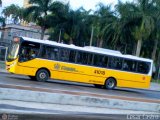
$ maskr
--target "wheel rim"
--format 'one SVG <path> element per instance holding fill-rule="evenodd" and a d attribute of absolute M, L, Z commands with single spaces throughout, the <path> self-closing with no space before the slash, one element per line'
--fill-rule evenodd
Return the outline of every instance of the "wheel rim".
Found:
<path fill-rule="evenodd" d="M 39 75 L 40 79 L 45 79 L 46 77 L 46 73 L 45 72 L 41 72 Z"/>
<path fill-rule="evenodd" d="M 113 88 L 115 86 L 115 82 L 113 80 L 109 80 L 107 84 L 108 88 Z"/>

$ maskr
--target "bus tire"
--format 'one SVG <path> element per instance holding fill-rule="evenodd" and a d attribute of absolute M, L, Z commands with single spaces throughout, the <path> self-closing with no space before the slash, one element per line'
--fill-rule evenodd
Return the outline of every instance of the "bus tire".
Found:
<path fill-rule="evenodd" d="M 32 80 L 36 80 L 36 77 L 34 76 L 27 76 Z"/>
<path fill-rule="evenodd" d="M 36 74 L 36 80 L 40 82 L 44 82 L 48 80 L 49 79 L 49 75 L 48 71 L 44 69 L 42 69 L 38 70 L 38 72 Z"/>
<path fill-rule="evenodd" d="M 115 88 L 117 83 L 116 81 L 117 80 L 111 77 L 109 78 L 105 81 L 105 85 L 104 86 L 105 88 L 111 90 Z"/>
<path fill-rule="evenodd" d="M 97 88 L 102 88 L 103 86 L 104 85 L 95 84 L 93 85 Z"/>

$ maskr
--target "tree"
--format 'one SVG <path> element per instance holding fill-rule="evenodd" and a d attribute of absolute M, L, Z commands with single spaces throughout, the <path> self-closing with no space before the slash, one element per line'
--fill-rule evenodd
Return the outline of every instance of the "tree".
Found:
<path fill-rule="evenodd" d="M 133 13 L 130 14 L 133 14 L 137 17 L 134 19 L 138 19 L 140 20 L 138 24 L 139 25 L 136 25 L 133 32 L 133 36 L 138 40 L 137 45 L 137 47 L 136 56 L 140 56 L 140 53 L 142 45 L 143 40 L 146 40 L 150 35 L 154 29 L 155 25 L 154 27 L 154 21 L 153 14 L 154 12 L 153 5 L 152 1 L 148 0 L 138 0 L 138 4 L 137 4 L 136 8 Z"/>
<path fill-rule="evenodd" d="M 135 27 L 135 32 L 134 30 L 133 34 L 138 41 L 137 45 L 137 49 L 136 54 L 138 57 L 140 54 L 142 43 L 142 41 L 148 38 L 154 29 L 154 22 L 153 15 L 152 17 L 154 10 L 153 12 L 152 6 L 153 8 L 153 4 L 149 2 L 151 1 L 149 0 L 139 0 L 138 10 L 135 12 L 137 12 L 136 14 L 140 16 L 137 16 L 141 19 L 140 24 L 140 25 Z"/>
<path fill-rule="evenodd" d="M 5 22 L 5 18 L 4 17 L 0 17 L 0 26 L 1 28 L 5 26 L 6 25 Z M 2 7 L 2 0 L 0 0 L 0 7 Z"/>
<path fill-rule="evenodd" d="M 121 18 L 124 19 L 125 26 L 127 25 L 131 25 L 131 32 L 133 36 L 137 42 L 136 56 L 140 56 L 140 53 L 142 45 L 142 41 L 147 39 L 150 35 L 154 29 L 154 25 L 153 12 L 154 12 L 153 5 L 152 1 L 148 0 L 137 0 L 137 3 L 126 3 L 124 4 L 120 2 L 118 5 L 121 10 Z"/>
<path fill-rule="evenodd" d="M 23 19 L 25 17 L 23 15 L 24 9 L 14 4 L 11 4 L 11 5 L 4 8 L 2 12 L 7 19 L 7 17 L 10 18 L 10 16 L 13 20 L 13 23 L 16 24 L 20 23 Z"/>
<path fill-rule="evenodd" d="M 58 5 L 56 4 L 60 2 L 53 2 L 53 0 L 29 0 L 29 2 L 31 5 L 30 7 L 26 8 L 25 13 L 26 16 L 30 18 L 28 20 L 29 22 L 32 21 L 36 23 L 40 26 L 41 26 L 41 40 L 42 38 L 43 40 L 46 29 L 50 28 L 50 27 L 48 23 L 49 21 L 50 23 L 51 19 L 48 19 L 51 17 L 47 17 L 51 14 L 51 12 L 55 10 L 55 5 Z"/>
<path fill-rule="evenodd" d="M 1 28 L 5 27 L 6 23 L 5 22 L 5 18 L 4 17 L 0 17 L 0 28 Z"/>
<path fill-rule="evenodd" d="M 153 34 L 152 37 L 152 39 L 155 40 L 151 42 L 154 42 L 152 54 L 151 58 L 154 60 L 155 60 L 157 51 L 158 49 L 158 45 L 160 38 L 160 28 L 159 30 L 160 26 L 160 1 L 158 0 L 154 0 L 156 1 L 153 1 L 156 6 L 155 7 L 155 11 L 153 15 L 154 17 L 155 24 L 155 28 L 152 34 Z"/>
<path fill-rule="evenodd" d="M 97 5 L 98 7 L 99 8 L 95 11 L 94 15 L 95 15 L 93 23 L 94 29 L 94 33 L 97 39 L 97 43 L 98 41 L 97 45 L 98 47 L 102 47 L 104 40 L 108 34 L 106 33 L 110 33 L 110 30 L 112 29 L 109 28 L 111 24 L 112 23 L 114 22 L 116 17 L 114 16 L 114 12 L 111 11 L 111 6 L 105 6 L 101 3 Z"/>
<path fill-rule="evenodd" d="M 111 25 L 112 28 L 114 33 L 112 39 L 112 44 L 114 47 L 115 48 L 119 50 L 123 53 L 132 54 L 134 54 L 135 50 L 134 47 L 135 49 L 135 40 L 132 34 L 133 29 L 136 24 L 137 24 L 138 20 L 139 19 L 135 19 L 135 17 L 132 13 L 135 8 L 135 5 L 131 3 L 123 3 L 119 1 L 117 5 L 115 6 L 116 14 L 116 18 L 115 23 L 114 21 Z"/>
<path fill-rule="evenodd" d="M 82 32 L 84 36 L 84 30 L 87 26 L 84 26 L 85 22 L 85 14 L 83 14 L 84 10 L 84 9 L 81 8 L 75 11 L 71 10 L 70 10 L 66 16 L 66 20 L 64 24 L 63 23 L 63 27 L 65 30 L 66 35 L 69 37 L 69 43 L 71 44 L 76 43 L 76 40 L 77 42 L 80 36 L 81 33 L 82 35 Z"/>
<path fill-rule="evenodd" d="M 66 42 L 71 44 L 75 43 L 74 44 L 83 46 L 85 40 L 88 39 L 88 33 L 89 33 L 87 28 L 89 27 L 88 22 L 88 15 L 90 11 L 87 11 L 82 8 L 80 8 L 76 10 L 75 11 L 70 8 L 69 4 L 65 4 L 67 5 L 59 5 L 58 10 L 55 10 L 53 11 L 50 19 L 52 19 L 52 23 L 51 24 L 52 28 L 50 32 L 52 38 L 55 39 L 55 38 L 60 39 L 57 37 L 59 37 L 61 33 L 61 35 Z M 54 12 L 57 11 L 56 13 Z"/>
<path fill-rule="evenodd" d="M 2 0 L 0 0 L 0 6 L 2 6 Z"/>

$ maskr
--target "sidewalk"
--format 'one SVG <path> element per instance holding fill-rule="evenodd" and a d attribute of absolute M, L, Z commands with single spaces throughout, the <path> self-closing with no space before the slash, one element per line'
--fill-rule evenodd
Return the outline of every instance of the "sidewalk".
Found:
<path fill-rule="evenodd" d="M 31 114 L 37 114 L 41 113 L 46 114 L 52 114 L 56 112 L 54 111 L 62 111 L 63 113 L 68 112 L 72 112 L 74 114 L 76 112 L 85 114 L 89 113 L 100 114 L 155 114 L 155 112 L 141 111 L 130 110 L 116 109 L 104 107 L 100 107 L 86 106 L 73 105 L 55 104 L 44 103 L 32 102 L 19 101 L 11 100 L 0 100 L 0 107 L 2 103 L 2 105 L 7 105 L 6 106 L 7 108 L 4 107 L 0 109 L 0 113 L 4 113 L 13 112 L 14 114 L 16 113 L 20 113 L 20 112 L 24 114 L 26 113 Z M 17 109 L 12 109 L 14 107 Z"/>
<path fill-rule="evenodd" d="M 20 101 L 27 102 L 53 104 L 65 105 L 78 106 L 96 107 L 98 108 L 117 109 L 125 110 L 138 111 L 151 112 L 155 113 L 159 113 L 160 111 L 160 100 L 146 99 L 145 97 L 144 99 L 140 98 L 123 97 L 119 96 L 103 95 L 91 93 L 83 92 L 75 92 L 59 90 L 55 90 L 43 88 L 24 87 L 20 86 L 19 87 L 14 85 L 3 85 L 0 89 L 0 100 Z"/>
<path fill-rule="evenodd" d="M 160 93 L 160 84 L 151 82 L 151 84 L 149 90 L 159 91 Z"/>
<path fill-rule="evenodd" d="M 0 73 L 7 73 L 7 70 L 3 69 L 0 69 Z"/>

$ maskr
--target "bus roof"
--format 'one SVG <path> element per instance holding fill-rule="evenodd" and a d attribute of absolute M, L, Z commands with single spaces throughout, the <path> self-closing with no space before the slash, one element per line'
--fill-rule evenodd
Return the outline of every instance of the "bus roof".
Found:
<path fill-rule="evenodd" d="M 72 44 L 71 45 L 60 43 L 58 43 L 54 41 L 47 40 L 43 40 L 31 38 L 25 37 L 20 37 L 24 40 L 33 42 L 40 43 L 49 45 L 53 45 L 61 47 L 69 48 L 77 50 L 81 50 L 83 51 L 96 53 L 108 55 L 120 57 L 125 58 L 138 60 L 152 62 L 153 60 L 145 58 L 143 58 L 131 55 L 126 55 L 121 53 L 121 52 L 113 50 L 105 49 L 96 47 L 88 46 L 82 47 L 76 46 Z"/>
<path fill-rule="evenodd" d="M 101 48 L 97 47 L 89 46 L 85 46 L 85 48 L 96 50 L 104 52 L 108 52 L 116 54 L 123 54 L 119 51 L 113 50 Z"/>

